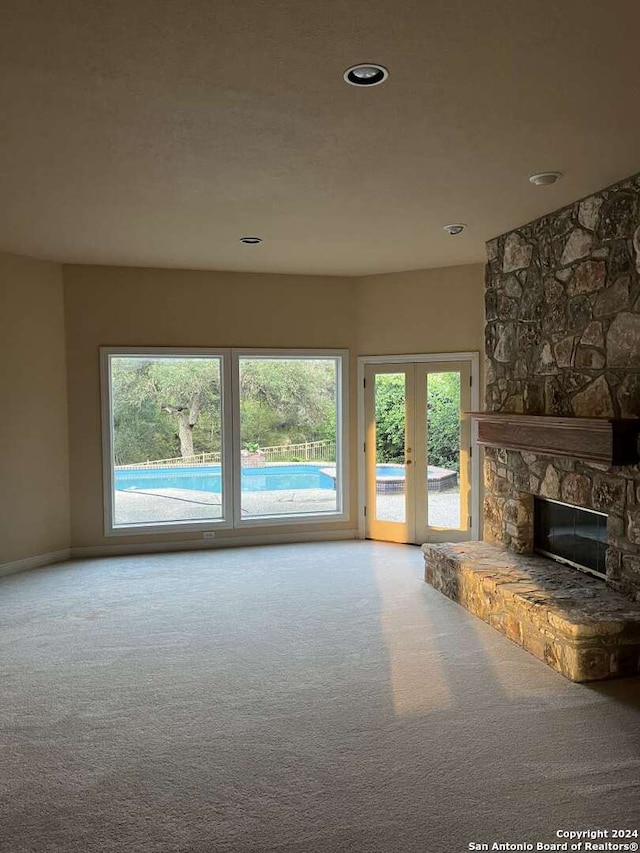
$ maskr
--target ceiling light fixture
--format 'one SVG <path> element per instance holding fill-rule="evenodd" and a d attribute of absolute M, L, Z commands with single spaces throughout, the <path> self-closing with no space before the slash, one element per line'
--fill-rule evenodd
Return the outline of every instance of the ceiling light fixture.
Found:
<path fill-rule="evenodd" d="M 240 242 L 247 245 L 257 245 L 262 242 L 262 238 L 255 236 L 244 236 L 240 238 Z"/>
<path fill-rule="evenodd" d="M 557 171 L 548 171 L 533 174 L 529 177 L 529 181 L 536 186 L 544 186 L 553 184 L 562 177 L 562 173 Z"/>
<path fill-rule="evenodd" d="M 362 87 L 369 87 L 378 85 L 387 80 L 389 73 L 385 67 L 376 63 L 360 63 L 350 67 L 344 72 L 343 77 L 345 81 L 351 85 Z"/>
<path fill-rule="evenodd" d="M 456 223 L 443 226 L 444 230 L 451 236 L 456 236 L 462 233 L 466 226 L 465 224 L 461 223 Z"/>

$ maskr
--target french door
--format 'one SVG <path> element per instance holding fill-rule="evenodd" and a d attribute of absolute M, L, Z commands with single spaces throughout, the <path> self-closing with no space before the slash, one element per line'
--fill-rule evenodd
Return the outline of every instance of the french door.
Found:
<path fill-rule="evenodd" d="M 471 408 L 471 365 L 469 361 L 377 363 L 365 365 L 364 412 L 365 420 L 365 534 L 367 538 L 396 542 L 420 544 L 429 541 L 461 541 L 471 538 L 471 438 L 470 421 L 466 414 Z"/>

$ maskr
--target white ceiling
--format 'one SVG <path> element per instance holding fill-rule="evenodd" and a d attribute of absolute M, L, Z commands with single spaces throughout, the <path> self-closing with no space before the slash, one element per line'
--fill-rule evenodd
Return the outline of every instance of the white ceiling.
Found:
<path fill-rule="evenodd" d="M 0 13 L 0 249 L 61 261 L 126 265 L 355 275 L 483 261 L 485 240 L 640 170 L 640 3 L 636 0 L 415 0 L 361 3 L 341 0 L 79 0 L 4 0 Z M 359 90 L 342 82 L 342 70 L 358 61 L 377 61 L 389 67 L 390 79 L 380 87 Z M 566 177 L 554 187 L 535 188 L 526 180 L 531 171 L 561 169 Z M 461 220 L 470 226 L 460 238 L 447 237 L 441 226 Z M 265 243 L 252 249 L 237 242 L 245 234 L 261 234 Z"/>

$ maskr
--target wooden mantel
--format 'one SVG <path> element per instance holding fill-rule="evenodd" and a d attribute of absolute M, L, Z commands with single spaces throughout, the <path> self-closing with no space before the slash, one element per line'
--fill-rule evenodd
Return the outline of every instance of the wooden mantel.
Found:
<path fill-rule="evenodd" d="M 477 442 L 483 446 L 516 450 L 606 464 L 610 466 L 632 465 L 640 463 L 638 440 L 640 432 L 640 419 L 611 419 L 560 417 L 497 412 L 469 412 L 470 417 L 477 425 Z"/>

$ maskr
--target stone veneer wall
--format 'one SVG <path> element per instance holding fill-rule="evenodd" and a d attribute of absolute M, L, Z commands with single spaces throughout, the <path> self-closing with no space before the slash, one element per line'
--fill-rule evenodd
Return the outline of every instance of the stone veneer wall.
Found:
<path fill-rule="evenodd" d="M 640 176 L 634 177 L 489 242 L 486 282 L 486 409 L 492 411 L 591 417 L 640 417 Z M 524 554 L 532 549 L 533 494 L 608 512 L 607 582 L 614 588 L 640 601 L 640 467 L 612 468 L 506 450 L 487 450 L 485 457 L 485 539 L 505 545 Z"/>

